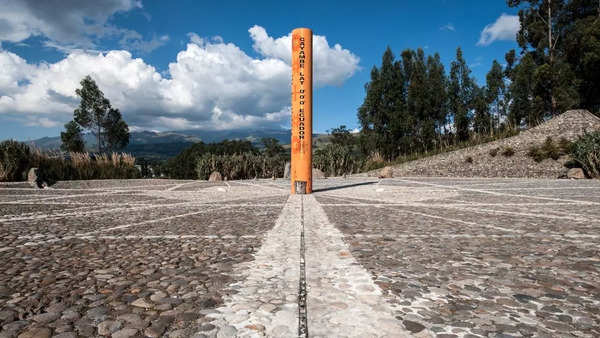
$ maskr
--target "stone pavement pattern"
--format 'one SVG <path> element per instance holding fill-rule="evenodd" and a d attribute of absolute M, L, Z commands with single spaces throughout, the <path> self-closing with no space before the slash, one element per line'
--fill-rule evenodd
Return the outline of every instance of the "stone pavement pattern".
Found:
<path fill-rule="evenodd" d="M 304 275 L 300 268 L 301 257 L 305 257 L 307 294 L 306 303 L 308 337 L 600 337 L 600 182 L 556 180 L 413 178 L 379 180 L 368 178 L 316 180 L 314 195 L 289 196 L 287 180 L 264 180 L 209 183 L 198 181 L 149 180 L 61 182 L 50 189 L 38 190 L 21 183 L 0 183 L 0 337 L 75 337 L 80 336 L 149 337 L 298 337 L 299 324 L 299 284 Z M 301 251 L 300 238 L 305 237 L 305 251 Z"/>

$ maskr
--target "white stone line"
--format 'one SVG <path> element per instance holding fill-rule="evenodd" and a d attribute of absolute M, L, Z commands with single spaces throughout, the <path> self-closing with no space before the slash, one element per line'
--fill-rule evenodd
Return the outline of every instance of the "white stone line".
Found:
<path fill-rule="evenodd" d="M 403 209 L 394 209 L 397 211 L 415 215 L 436 219 L 442 220 L 441 224 L 448 223 L 459 223 L 475 227 L 483 227 L 501 231 L 516 233 L 526 233 L 523 231 L 485 224 L 478 223 L 451 218 L 434 215 Z M 340 197 L 336 197 L 329 195 L 325 195 L 328 197 L 340 200 L 348 201 L 345 199 Z M 359 199 L 366 200 L 376 200 L 374 199 L 367 199 L 362 197 Z M 376 208 L 381 208 L 386 205 L 379 206 L 375 205 Z M 423 204 L 422 206 L 427 206 L 427 204 Z"/>
<path fill-rule="evenodd" d="M 138 239 L 145 239 L 149 240 L 156 239 L 214 239 L 223 239 L 227 240 L 236 239 L 255 239 L 262 236 L 250 235 L 235 236 L 233 235 L 186 235 L 134 235 L 112 236 L 85 236 L 77 235 L 73 236 L 57 237 L 50 235 L 33 235 L 31 236 L 19 236 L 18 239 L 32 239 L 47 238 L 46 240 L 35 242 L 29 242 L 13 247 L 8 246 L 0 248 L 0 253 L 3 252 L 17 249 L 22 247 L 39 246 L 37 245 L 49 244 L 72 239 L 89 240 L 115 240 Z"/>
<path fill-rule="evenodd" d="M 192 181 L 194 182 L 189 182 L 178 184 L 165 190 L 166 191 L 173 191 L 182 187 L 185 186 L 193 184 L 201 183 L 197 181 Z"/>
<path fill-rule="evenodd" d="M 522 198 L 526 198 L 557 201 L 564 202 L 572 202 L 576 204 L 587 205 L 591 204 L 594 205 L 600 205 L 600 203 L 596 202 L 565 199 L 559 198 L 545 197 L 535 196 L 516 194 L 504 193 L 493 191 L 479 189 L 465 188 L 454 186 L 448 186 L 439 184 L 422 182 L 403 179 L 401 181 L 435 187 L 444 188 L 452 190 L 468 191 L 501 196 L 517 197 Z"/>
<path fill-rule="evenodd" d="M 488 214 L 497 214 L 514 215 L 538 218 L 572 220 L 570 221 L 585 222 L 600 223 L 600 219 L 587 217 L 584 214 L 559 212 L 554 210 L 543 213 L 530 213 L 513 211 L 489 209 L 473 208 L 476 206 L 505 206 L 510 204 L 438 204 L 434 203 L 430 204 L 420 203 L 392 203 L 384 204 L 380 203 L 376 204 L 354 203 L 322 203 L 321 206 L 364 207 L 387 207 L 396 206 L 413 207 L 436 208 L 442 208 Z M 543 203 L 541 204 L 533 204 L 536 205 L 575 205 L 572 203 Z M 532 204 L 511 204 L 517 206 L 524 205 L 530 205 Z M 554 215 L 547 213 L 549 212 L 555 213 Z"/>
<path fill-rule="evenodd" d="M 95 234 L 117 230 L 124 229 L 136 226 L 145 225 L 178 218 L 190 216 L 198 214 L 206 213 L 218 210 L 223 208 L 221 207 L 212 209 L 189 213 L 177 215 L 156 219 L 140 222 L 127 224 L 114 227 L 110 228 L 106 228 L 98 230 L 85 233 L 79 233 L 72 236 L 59 237 L 55 238 L 51 235 L 33 235 L 38 237 L 47 236 L 52 239 L 37 242 L 33 242 L 25 243 L 24 246 L 31 246 L 40 245 L 62 241 L 71 239 L 86 238 L 92 238 Z"/>
<path fill-rule="evenodd" d="M 459 206 L 463 205 L 468 206 L 527 206 L 547 206 L 558 205 L 556 206 L 565 205 L 580 205 L 579 203 L 567 202 L 523 202 L 505 203 L 501 202 L 497 203 L 492 203 L 494 202 L 487 203 L 471 202 L 466 200 L 458 199 L 453 199 L 453 203 L 447 203 Z M 438 203 L 437 205 L 442 205 Z M 435 205 L 437 204 L 432 204 Z"/>
<path fill-rule="evenodd" d="M 285 189 L 269 185 L 256 184 L 247 182 L 237 181 L 233 181 L 231 182 L 236 183 L 249 186 L 253 186 L 263 188 L 267 188 L 276 190 L 280 192 L 283 191 L 287 190 Z"/>
<path fill-rule="evenodd" d="M 400 238 L 404 239 L 409 238 L 442 238 L 446 239 L 461 238 L 525 238 L 548 239 L 578 239 L 582 238 L 587 239 L 599 239 L 600 235 L 578 234 L 573 231 L 568 233 L 559 235 L 557 234 L 548 234 L 526 233 L 516 235 L 514 234 L 454 234 L 434 233 L 422 235 L 423 234 L 408 234 L 404 235 L 400 234 L 391 236 L 390 235 L 376 234 L 357 234 L 345 235 L 345 237 L 356 238 L 378 239 L 381 238 Z"/>
<path fill-rule="evenodd" d="M 132 190 L 135 191 L 140 191 L 140 189 L 144 190 L 148 188 L 149 186 L 147 185 L 140 185 L 138 186 L 119 186 L 115 187 L 97 188 L 92 188 L 64 189 L 67 190 L 101 190 L 122 191 Z M 176 185 L 179 183 L 170 183 L 168 184 L 150 185 L 150 187 L 154 188 L 155 187 L 164 187 Z M 158 191 L 162 191 L 164 190 L 160 190 Z M 154 190 L 156 189 L 151 189 Z"/>
<path fill-rule="evenodd" d="M 329 221 L 323 209 L 312 195 L 305 195 L 304 210 L 304 224 L 306 243 L 306 268 L 308 288 L 307 302 L 308 306 L 308 325 L 309 335 L 315 337 L 332 337 L 336 336 L 351 337 L 409 337 L 401 323 L 394 317 L 392 309 L 385 299 L 381 290 L 373 281 L 368 273 L 355 259 L 342 239 L 343 235 Z"/>
<path fill-rule="evenodd" d="M 297 337 L 298 325 L 298 305 L 297 301 L 298 293 L 300 246 L 300 213 L 301 203 L 299 195 L 289 197 L 273 229 L 268 232 L 261 247 L 254 256 L 254 260 L 236 265 L 233 273 L 241 277 L 241 281 L 228 287 L 236 291 L 225 296 L 224 305 L 216 309 L 216 313 L 211 313 L 206 316 L 216 318 L 212 323 L 217 326 L 217 330 L 226 331 L 237 331 L 234 337 Z"/>
<path fill-rule="evenodd" d="M 122 225 L 114 227 L 102 229 L 81 234 L 76 234 L 79 236 L 87 236 L 99 233 L 129 228 L 131 227 L 149 224 L 185 217 L 199 214 L 206 213 L 222 209 L 225 207 L 220 207 L 216 208 L 210 209 L 182 214 L 150 220 Z M 242 212 L 241 210 L 238 212 Z"/>
<path fill-rule="evenodd" d="M 73 206 L 71 205 L 92 206 L 121 206 L 125 204 L 127 205 L 134 206 L 158 205 L 160 204 L 144 203 L 136 203 L 124 202 L 118 203 L 86 202 L 67 201 L 63 202 L 44 202 L 44 205 L 66 205 Z M 0 201 L 0 205 L 36 205 L 36 202 L 26 203 L 19 203 L 11 202 L 3 201 L 5 202 Z"/>
<path fill-rule="evenodd" d="M 421 204 L 406 202 L 408 203 L 319 203 L 323 206 L 357 206 L 361 207 L 380 206 L 417 206 L 434 207 L 457 206 L 559 206 L 578 205 L 570 202 L 561 203 L 563 202 L 535 203 L 490 203 L 467 203 L 469 202 L 461 203 L 433 203 Z"/>
<path fill-rule="evenodd" d="M 540 190 L 571 190 L 592 189 L 600 189 L 600 186 L 590 187 L 592 186 L 586 186 L 576 187 L 571 186 L 567 187 L 529 187 L 522 188 L 524 187 L 504 188 L 489 188 L 485 190 L 490 191 L 499 191 L 510 190 L 508 191 L 517 190 L 525 191 Z"/>
<path fill-rule="evenodd" d="M 4 202 L 2 203 L 9 204 L 28 204 L 40 202 L 44 202 L 50 200 L 54 200 L 66 198 L 82 197 L 99 196 L 109 195 L 113 195 L 118 193 L 118 191 L 113 191 L 107 192 L 109 191 L 105 192 L 85 194 L 63 195 L 62 195 L 43 198 L 37 199 L 23 200 L 19 200 L 12 202 Z"/>
<path fill-rule="evenodd" d="M 12 188 L 0 187 L 0 191 L 2 190 L 29 191 L 90 191 L 113 192 L 120 192 L 129 190 L 136 191 L 142 191 L 148 188 L 148 185 L 139 185 L 141 186 L 119 187 L 91 188 L 60 188 L 48 187 L 43 190 L 41 190 L 38 188 L 30 187 L 32 188 L 22 188 L 24 187 Z M 171 183 L 169 184 L 152 185 L 149 187 L 164 187 L 168 186 L 177 185 L 177 183 Z"/>
<path fill-rule="evenodd" d="M 256 235 L 240 235 L 242 236 L 234 235 L 115 235 L 111 236 L 103 235 L 101 236 L 75 236 L 59 237 L 62 239 L 66 238 L 73 239 L 84 239 L 88 240 L 103 239 L 109 239 L 113 240 L 122 239 L 237 239 L 241 238 L 248 239 L 253 239 L 261 237 Z M 29 235 L 27 236 L 18 236 L 18 239 L 37 239 L 45 237 L 51 239 L 58 239 L 60 238 L 52 235 Z"/>
<path fill-rule="evenodd" d="M 478 213 L 495 214 L 499 214 L 521 216 L 550 219 L 567 220 L 581 222 L 585 222 L 600 223 L 600 219 L 584 217 L 563 216 L 557 215 L 553 215 L 546 213 L 532 213 L 512 211 L 499 210 L 489 209 L 473 208 L 465 207 L 457 207 L 450 205 L 442 206 L 430 205 L 433 207 L 438 207 Z M 423 207 L 427 207 L 427 205 L 422 205 Z"/>
<path fill-rule="evenodd" d="M 197 202 L 191 201 L 189 202 L 185 202 L 165 204 L 148 204 L 140 206 L 130 207 L 123 207 L 110 209 L 88 210 L 78 211 L 74 212 L 50 214 L 40 214 L 24 216 L 8 217 L 0 218 L 0 223 L 7 222 L 27 220 L 43 220 L 67 217 L 83 217 L 99 213 L 102 214 L 120 212 L 132 212 L 150 209 L 162 208 L 185 207 L 190 207 L 210 204 L 215 202 Z M 229 204 L 221 205 L 222 207 L 227 208 L 244 206 L 253 207 L 258 207 L 281 206 L 281 204 L 273 203 L 274 204 L 249 203 L 245 204 Z"/>

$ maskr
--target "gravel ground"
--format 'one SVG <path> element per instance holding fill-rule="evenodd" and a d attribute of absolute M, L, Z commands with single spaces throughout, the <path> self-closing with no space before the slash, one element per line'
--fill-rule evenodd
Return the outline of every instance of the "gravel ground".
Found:
<path fill-rule="evenodd" d="M 300 237 L 305 238 L 307 326 L 309 336 L 388 337 L 593 337 L 600 337 L 600 182 L 563 180 L 420 178 L 377 179 L 371 178 L 336 178 L 315 181 L 315 192 L 312 196 L 289 198 L 288 180 L 213 182 L 165 180 L 126 180 L 62 182 L 42 191 L 23 184 L 6 183 L 0 184 L 0 337 L 162 337 L 296 336 L 299 321 L 297 297 L 300 274 Z"/>
<path fill-rule="evenodd" d="M 455 193 L 452 197 L 411 202 L 378 198 L 375 190 L 368 200 L 355 197 L 361 192 L 350 189 L 333 190 L 327 195 L 317 197 L 329 218 L 343 233 L 353 255 L 368 271 L 393 305 L 396 316 L 412 333 L 443 337 L 510 337 L 529 336 L 552 337 L 600 337 L 600 181 L 488 179 L 407 178 L 382 181 L 378 186 L 382 196 L 389 190 L 414 189 L 415 195 L 420 195 L 420 189 L 437 190 L 441 194 Z M 374 205 L 372 200 L 380 200 L 380 204 Z M 411 200 L 419 200 L 419 196 L 413 196 Z"/>
<path fill-rule="evenodd" d="M 0 244 L 0 337 L 77 337 L 104 336 L 123 337 L 162 336 L 185 337 L 194 335 L 199 327 L 210 325 L 206 315 L 221 304 L 225 295 L 230 292 L 226 287 L 239 278 L 232 273 L 233 265 L 253 260 L 253 254 L 260 248 L 263 235 L 272 228 L 287 197 L 277 190 L 262 194 L 263 198 L 257 203 L 255 193 L 242 186 L 184 181 L 143 180 L 121 181 L 103 181 L 61 182 L 50 189 L 41 190 L 6 184 L 0 190 Z"/>

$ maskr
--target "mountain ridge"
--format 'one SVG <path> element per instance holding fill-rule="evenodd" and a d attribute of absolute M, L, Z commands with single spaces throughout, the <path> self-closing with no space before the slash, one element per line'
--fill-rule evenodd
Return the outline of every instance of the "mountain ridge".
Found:
<path fill-rule="evenodd" d="M 272 137 L 278 140 L 283 145 L 290 143 L 291 135 L 291 130 L 281 129 L 248 129 L 246 130 L 217 130 L 213 131 L 209 130 L 193 130 L 171 131 L 158 132 L 145 130 L 130 132 L 130 144 L 122 150 L 138 157 L 165 159 L 176 155 L 181 151 L 194 143 L 201 142 L 209 143 L 222 141 L 226 139 L 233 140 L 247 140 L 258 146 L 262 137 Z M 55 150 L 60 148 L 61 142 L 60 136 L 53 137 L 45 137 L 25 142 L 42 150 Z M 94 136 L 90 134 L 84 134 L 84 140 L 87 149 L 93 150 L 96 146 L 97 142 Z M 157 145 L 162 145 L 162 147 L 157 147 Z"/>

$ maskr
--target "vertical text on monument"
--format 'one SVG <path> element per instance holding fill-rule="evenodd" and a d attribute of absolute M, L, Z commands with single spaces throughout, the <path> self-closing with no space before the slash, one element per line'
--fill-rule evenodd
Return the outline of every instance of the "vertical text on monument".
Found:
<path fill-rule="evenodd" d="M 291 180 L 291 187 L 292 193 L 312 193 L 312 30 L 305 28 L 297 28 L 292 33 L 292 127 Z M 296 187 L 304 187 L 304 192 L 298 191 Z"/>

